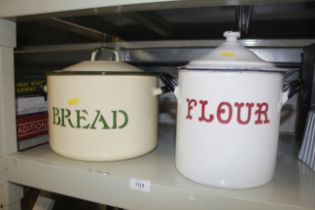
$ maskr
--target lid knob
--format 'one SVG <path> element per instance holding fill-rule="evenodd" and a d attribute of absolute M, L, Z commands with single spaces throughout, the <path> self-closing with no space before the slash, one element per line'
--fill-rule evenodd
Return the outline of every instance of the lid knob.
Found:
<path fill-rule="evenodd" d="M 227 31 L 223 33 L 223 35 L 226 39 L 228 41 L 235 41 L 233 42 L 237 41 L 238 38 L 240 38 L 240 32 Z"/>

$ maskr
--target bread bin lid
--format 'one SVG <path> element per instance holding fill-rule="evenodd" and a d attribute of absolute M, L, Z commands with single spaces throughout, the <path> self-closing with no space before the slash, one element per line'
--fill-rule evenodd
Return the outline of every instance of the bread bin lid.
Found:
<path fill-rule="evenodd" d="M 58 71 L 55 71 L 51 74 L 87 74 L 85 75 L 92 74 L 108 74 L 135 73 L 140 73 L 144 71 L 140 69 L 127 63 L 120 61 L 118 52 L 114 49 L 108 48 L 97 48 L 92 52 L 91 59 L 90 61 L 83 61 L 73 65 L 67 67 L 63 69 Z M 110 50 L 113 54 L 115 59 L 111 60 L 96 60 L 96 56 L 99 52 L 105 50 Z"/>
<path fill-rule="evenodd" d="M 82 62 L 75 64 L 65 68 L 60 71 L 67 72 L 142 72 L 142 70 L 136 67 L 121 61 L 82 61 Z"/>
<path fill-rule="evenodd" d="M 183 69 L 192 70 L 227 70 L 229 71 L 234 70 L 238 71 L 242 70 L 251 71 L 257 71 L 280 72 L 284 72 L 285 69 L 278 68 L 274 65 L 261 59 L 257 55 L 240 44 L 237 39 L 240 37 L 240 32 L 226 31 L 223 35 L 226 39 L 224 43 L 220 46 L 216 48 L 206 55 L 205 56 L 195 60 L 193 60 Z"/>

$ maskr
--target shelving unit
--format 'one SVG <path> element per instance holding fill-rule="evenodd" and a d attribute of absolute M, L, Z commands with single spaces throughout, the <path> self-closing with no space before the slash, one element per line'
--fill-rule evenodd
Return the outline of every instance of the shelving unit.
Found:
<path fill-rule="evenodd" d="M 179 174 L 175 167 L 175 143 L 174 139 L 176 127 L 162 124 L 160 128 L 159 146 L 151 153 L 135 159 L 113 162 L 85 162 L 66 159 L 54 154 L 47 144 L 22 153 L 15 153 L 7 156 L 7 162 L 8 178 L 11 182 L 67 195 L 99 203 L 103 203 L 123 208 L 136 209 L 235 209 L 281 209 L 285 210 L 296 209 L 314 209 L 315 205 L 315 177 L 312 171 L 292 157 L 294 153 L 294 136 L 282 136 L 275 177 L 270 183 L 256 189 L 236 190 L 230 190 L 207 187 L 188 180 Z M 134 180 L 144 184 L 144 188 L 133 188 Z"/>
<path fill-rule="evenodd" d="M 250 1 L 207 1 L 201 0 L 193 1 L 147 0 L 95 1 L 74 0 L 68 1 L 44 1 L 34 0 L 26 2 L 22 0 L 11 1 L 7 0 L 0 0 L 0 17 L 11 20 L 0 19 L 0 209 L 21 209 L 20 200 L 23 196 L 22 186 L 28 186 L 64 195 L 128 209 L 286 209 L 315 209 L 315 173 L 297 160 L 294 136 L 286 135 L 281 135 L 276 172 L 273 180 L 264 186 L 252 189 L 238 190 L 221 189 L 204 186 L 189 180 L 180 175 L 175 166 L 175 125 L 165 124 L 160 124 L 159 143 L 157 148 L 149 154 L 135 159 L 113 162 L 89 162 L 70 160 L 57 155 L 50 150 L 49 145 L 44 145 L 22 152 L 17 152 L 15 124 L 14 73 L 14 55 L 13 48 L 17 46 L 15 38 L 16 32 L 14 18 L 25 20 L 40 18 L 44 19 L 52 15 L 59 17 L 67 14 L 76 15 L 95 15 L 110 12 L 140 11 L 179 8 L 249 4 L 259 4 L 304 2 L 296 0 L 284 1 L 280 0 Z M 169 62 L 168 58 L 158 46 L 167 45 L 176 57 L 178 63 L 183 62 L 192 55 L 186 56 L 183 60 L 178 52 L 192 47 L 205 49 L 205 40 L 188 42 L 166 40 L 159 42 L 123 42 L 124 48 L 129 50 L 124 59 L 128 61 L 139 61 L 144 52 L 154 56 L 154 62 L 164 61 Z M 305 40 L 284 40 L 280 42 L 269 40 L 245 40 L 244 44 L 253 48 L 261 56 L 270 61 L 277 62 L 290 61 L 297 62 L 296 57 L 301 51 L 300 47 L 314 42 L 314 38 Z M 208 42 L 208 47 L 217 46 L 219 41 Z M 277 44 L 274 55 L 283 55 L 272 57 L 269 52 Z M 35 49 L 22 48 L 19 53 L 30 51 Z M 91 45 L 80 45 L 85 49 L 89 49 Z M 256 47 L 264 44 L 265 49 Z M 56 51 L 60 49 L 49 46 Z M 180 45 L 181 50 L 176 49 Z"/>

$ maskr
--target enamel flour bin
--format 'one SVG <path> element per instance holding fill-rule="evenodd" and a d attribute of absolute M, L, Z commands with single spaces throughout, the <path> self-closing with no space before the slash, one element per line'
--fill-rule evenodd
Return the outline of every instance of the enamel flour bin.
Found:
<path fill-rule="evenodd" d="M 277 150 L 281 107 L 287 99 L 288 92 L 283 92 L 283 69 L 276 68 L 275 66 L 260 59 L 256 55 L 239 44 L 237 40 L 239 32 L 225 32 L 226 41 L 203 58 L 191 62 L 179 72 L 178 87 L 174 89 L 178 99 L 177 129 L 176 146 L 176 167 L 182 175 L 194 181 L 211 186 L 227 188 L 248 188 L 263 185 L 272 179 L 275 167 Z"/>

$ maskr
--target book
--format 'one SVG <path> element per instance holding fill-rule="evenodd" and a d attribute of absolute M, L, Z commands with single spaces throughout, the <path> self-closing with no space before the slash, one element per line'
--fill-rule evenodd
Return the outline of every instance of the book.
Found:
<path fill-rule="evenodd" d="M 29 115 L 25 115 L 17 116 L 17 135 L 18 141 L 23 141 L 39 135 L 47 134 L 48 132 L 48 113 L 46 112 L 41 112 L 43 113 L 38 113 Z"/>
<path fill-rule="evenodd" d="M 47 93 L 44 92 L 44 87 L 46 84 L 46 79 L 42 78 L 16 78 L 15 88 L 17 97 L 22 96 L 44 95 L 43 96 Z"/>
<path fill-rule="evenodd" d="M 46 84 L 46 78 L 42 76 L 28 75 L 26 76 L 16 75 L 15 92 L 16 90 L 16 107 L 17 137 L 18 149 L 19 151 L 27 149 L 48 142 L 48 118 L 47 107 L 48 107 L 46 95 L 44 91 L 44 87 Z"/>
<path fill-rule="evenodd" d="M 44 135 L 46 134 L 42 135 L 41 135 L 30 138 L 24 141 L 20 141 L 18 145 L 18 150 L 21 151 L 26 150 L 33 147 L 40 145 L 45 144 L 48 142 L 48 135 Z"/>
<path fill-rule="evenodd" d="M 27 96 L 23 97 L 21 96 L 16 98 L 16 110 L 17 116 L 29 114 L 39 113 L 42 112 L 46 112 L 48 106 L 47 101 L 44 96 Z"/>

